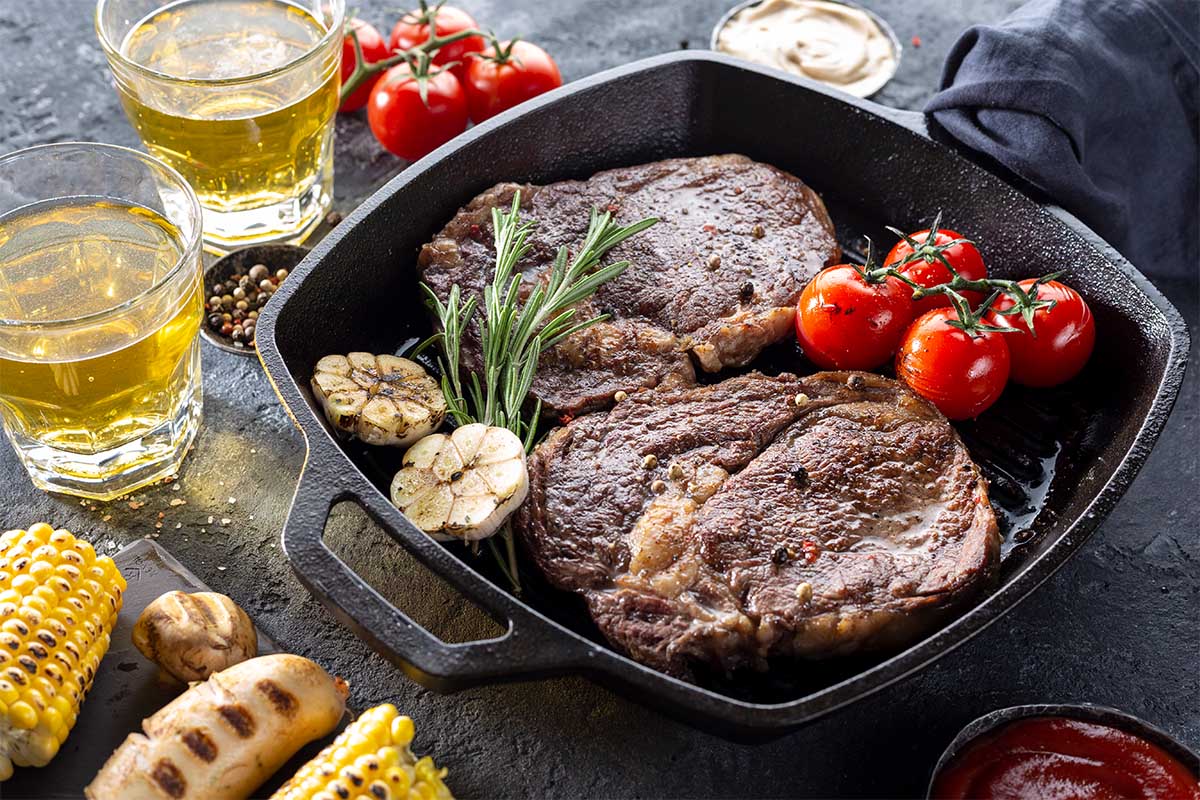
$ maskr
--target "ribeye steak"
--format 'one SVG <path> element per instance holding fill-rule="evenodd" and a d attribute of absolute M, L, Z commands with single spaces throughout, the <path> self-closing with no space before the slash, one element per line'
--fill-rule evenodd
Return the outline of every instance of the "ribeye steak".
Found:
<path fill-rule="evenodd" d="M 603 286 L 579 313 L 581 318 L 608 312 L 612 319 L 570 337 L 543 355 L 532 390 L 549 413 L 572 414 L 606 406 L 616 392 L 655 386 L 668 377 L 694 382 L 694 362 L 707 372 L 747 364 L 767 345 L 789 334 L 799 293 L 813 275 L 840 256 L 832 225 L 820 198 L 796 177 L 738 154 L 669 160 L 601 172 L 587 180 L 538 185 L 499 184 L 473 199 L 420 253 L 418 268 L 422 279 L 444 300 L 455 282 L 469 293 L 480 294 L 495 269 L 491 209 L 510 205 L 515 191 L 520 190 L 524 214 L 537 220 L 530 253 L 519 266 L 527 289 L 549 268 L 560 245 L 573 250 L 582 242 L 592 206 L 612 210 L 618 222 L 629 223 L 648 216 L 659 217 L 659 224 L 612 250 L 605 263 L 627 258 L 632 264 L 622 276 Z M 479 368 L 479 341 L 472 335 L 465 344 L 464 363 L 468 368 Z"/>
<path fill-rule="evenodd" d="M 996 570 L 1001 540 L 984 481 L 953 428 L 937 410 L 897 382 L 874 374 L 833 372 L 802 378 L 751 373 L 706 386 L 664 386 L 634 394 L 605 413 L 585 415 L 553 431 L 530 458 L 531 492 L 516 521 L 523 543 L 553 585 L 582 594 L 597 625 L 613 644 L 641 662 L 690 679 L 699 663 L 726 673 L 742 667 L 761 668 L 773 657 L 822 657 L 904 644 L 929 628 L 947 610 L 969 600 Z"/>

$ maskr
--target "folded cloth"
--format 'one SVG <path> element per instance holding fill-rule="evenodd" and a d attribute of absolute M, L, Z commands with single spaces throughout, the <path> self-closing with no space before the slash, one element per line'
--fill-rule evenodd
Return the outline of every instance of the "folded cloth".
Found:
<path fill-rule="evenodd" d="M 975 26 L 961 35 L 945 63 L 941 90 L 925 108 L 953 138 L 997 161 L 1085 222 L 1145 273 L 1152 276 L 1197 276 L 1200 259 L 1200 198 L 1198 194 L 1198 89 L 1200 82 L 1200 5 L 1196 0 L 1033 0 L 996 26 Z"/>

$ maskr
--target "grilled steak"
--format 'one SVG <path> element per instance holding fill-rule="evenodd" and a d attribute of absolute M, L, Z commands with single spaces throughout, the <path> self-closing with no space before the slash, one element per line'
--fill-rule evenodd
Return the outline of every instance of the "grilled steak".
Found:
<path fill-rule="evenodd" d="M 949 608 L 965 601 L 990 577 L 999 560 L 999 534 L 984 481 L 952 427 L 936 409 L 893 380 L 867 373 L 821 373 L 805 378 L 752 373 L 707 386 L 665 386 L 628 397 L 609 412 L 583 416 L 552 432 L 530 458 L 530 494 L 516 521 L 522 541 L 553 585 L 582 594 L 597 625 L 613 644 L 639 661 L 688 679 L 700 663 L 726 672 L 742 667 L 763 668 L 770 657 L 821 657 L 899 645 L 922 633 Z"/>
<path fill-rule="evenodd" d="M 737 154 L 663 161 L 602 172 L 585 181 L 567 181 L 541 186 L 502 183 L 475 198 L 420 252 L 420 277 L 444 300 L 454 283 L 477 295 L 491 279 L 494 267 L 491 209 L 508 205 L 519 188 L 524 212 L 538 221 L 529 255 L 520 264 L 527 290 L 549 268 L 560 245 L 573 249 L 582 242 L 592 206 L 612 210 L 618 222 L 629 223 L 650 215 L 661 222 L 611 251 L 605 263 L 627 258 L 632 264 L 622 276 L 601 287 L 579 312 L 581 319 L 606 312 L 612 319 L 570 337 L 542 356 L 532 392 L 549 412 L 574 414 L 608 405 L 614 393 L 655 386 L 669 377 L 694 382 L 693 359 L 706 372 L 747 364 L 766 346 L 789 332 L 799 292 L 814 274 L 840 256 L 832 225 L 819 196 L 792 175 Z M 464 364 L 471 369 L 479 368 L 479 341 L 472 335 L 465 344 Z"/>

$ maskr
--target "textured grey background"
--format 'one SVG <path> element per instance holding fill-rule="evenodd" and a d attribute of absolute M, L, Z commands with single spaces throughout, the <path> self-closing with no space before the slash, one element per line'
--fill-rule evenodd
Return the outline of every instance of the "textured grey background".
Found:
<path fill-rule="evenodd" d="M 209 585 L 234 597 L 277 642 L 350 679 L 355 707 L 391 700 L 418 722 L 417 750 L 434 753 L 450 770 L 450 785 L 462 797 L 698 797 L 903 796 L 920 794 L 937 754 L 964 723 L 993 708 L 1024 702 L 1083 701 L 1114 705 L 1148 719 L 1200 748 L 1200 515 L 1197 511 L 1197 369 L 1195 351 L 1180 401 L 1145 470 L 1114 513 L 1071 563 L 1014 612 L 919 676 L 766 746 L 738 746 L 676 724 L 578 678 L 436 694 L 415 685 L 336 623 L 298 584 L 277 548 L 277 540 L 303 456 L 302 444 L 255 362 L 205 346 L 205 425 L 177 483 L 145 491 L 129 501 L 100 507 L 34 491 L 7 446 L 0 448 L 0 529 L 45 519 L 87 534 L 107 553 L 139 537 L 154 536 Z M 85 139 L 138 145 L 121 112 L 93 31 L 91 0 L 0 0 L 0 153 L 42 142 Z M 555 55 L 567 80 L 651 54 L 706 45 L 712 24 L 726 8 L 724 0 L 649 2 L 629 0 L 458 0 L 500 35 L 523 34 Z M 339 508 L 327 536 L 382 590 L 447 639 L 462 640 L 487 626 L 480 615 L 402 555 L 357 510 Z M 936 86 L 942 58 L 962 28 L 998 19 L 1019 4 L 1013 0 L 866 0 L 895 27 L 906 50 L 899 75 L 876 99 L 891 105 L 918 109 Z M 377 149 L 361 118 L 338 120 L 337 186 L 340 208 L 347 210 L 404 165 Z M 1161 286 L 1185 316 L 1197 339 L 1197 283 L 1188 280 Z M 356 0 L 359 15 L 387 30 L 401 0 Z M 126 731 L 113 731 L 114 747 Z"/>

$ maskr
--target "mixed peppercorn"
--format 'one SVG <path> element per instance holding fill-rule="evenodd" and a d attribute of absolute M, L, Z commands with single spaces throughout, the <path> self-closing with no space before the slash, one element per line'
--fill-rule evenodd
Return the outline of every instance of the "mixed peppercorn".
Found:
<path fill-rule="evenodd" d="M 282 269 L 273 272 L 264 264 L 256 264 L 246 272 L 236 272 L 226 279 L 213 285 L 205 306 L 208 324 L 211 330 L 230 340 L 235 347 L 255 348 L 255 332 L 258 315 L 283 280 L 287 278 L 290 270 Z"/>

